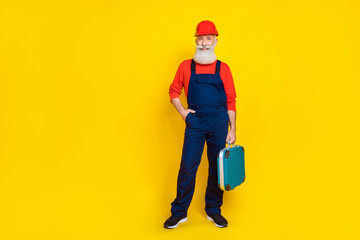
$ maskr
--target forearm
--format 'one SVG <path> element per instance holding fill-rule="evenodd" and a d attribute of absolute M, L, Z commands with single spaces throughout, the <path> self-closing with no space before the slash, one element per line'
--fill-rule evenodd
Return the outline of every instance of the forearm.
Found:
<path fill-rule="evenodd" d="M 173 98 L 171 102 L 182 117 L 184 119 L 186 115 L 187 114 L 183 114 L 187 111 L 186 110 L 183 106 L 179 98 Z"/>
<path fill-rule="evenodd" d="M 234 131 L 235 133 L 236 129 L 236 111 L 228 110 L 229 119 L 230 125 L 230 131 Z"/>

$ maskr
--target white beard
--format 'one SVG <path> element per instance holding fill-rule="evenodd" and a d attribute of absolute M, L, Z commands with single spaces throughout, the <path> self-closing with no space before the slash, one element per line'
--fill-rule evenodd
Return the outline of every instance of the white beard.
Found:
<path fill-rule="evenodd" d="M 203 64 L 210 64 L 216 61 L 217 58 L 214 52 L 214 49 L 216 45 L 216 42 L 213 42 L 215 43 L 211 46 L 196 46 L 196 52 L 193 58 L 193 59 L 196 63 Z M 204 48 L 209 49 L 207 50 L 200 50 Z"/>

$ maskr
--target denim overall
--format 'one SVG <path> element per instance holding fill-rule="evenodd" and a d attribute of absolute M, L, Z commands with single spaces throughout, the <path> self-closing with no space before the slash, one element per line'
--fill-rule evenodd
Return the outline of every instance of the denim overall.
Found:
<path fill-rule="evenodd" d="M 227 111 L 227 98 L 222 80 L 220 76 L 220 67 L 221 61 L 217 60 L 215 74 L 196 74 L 195 63 L 192 59 L 191 68 L 191 75 L 189 83 L 187 99 L 188 103 L 188 108 L 195 110 L 197 113 L 189 113 L 185 119 L 186 125 L 183 149 L 181 163 L 177 181 L 177 198 L 172 202 L 171 214 L 180 217 L 187 216 L 187 211 L 193 196 L 195 184 L 196 173 L 201 160 L 205 141 L 207 142 L 207 153 L 209 164 L 208 180 L 205 197 L 205 210 L 208 215 L 219 213 L 221 212 L 220 207 L 222 206 L 223 192 L 218 186 L 217 175 L 217 155 L 221 149 L 225 147 L 225 143 L 228 131 L 229 117 Z"/>

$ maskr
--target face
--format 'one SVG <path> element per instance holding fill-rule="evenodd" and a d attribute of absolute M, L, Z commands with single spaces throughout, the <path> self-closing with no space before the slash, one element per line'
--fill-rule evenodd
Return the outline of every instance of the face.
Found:
<path fill-rule="evenodd" d="M 217 35 L 201 35 L 196 37 L 195 41 L 198 47 L 199 46 L 211 46 L 217 41 L 216 36 Z M 208 48 L 203 48 L 200 50 L 204 51 L 208 50 Z"/>

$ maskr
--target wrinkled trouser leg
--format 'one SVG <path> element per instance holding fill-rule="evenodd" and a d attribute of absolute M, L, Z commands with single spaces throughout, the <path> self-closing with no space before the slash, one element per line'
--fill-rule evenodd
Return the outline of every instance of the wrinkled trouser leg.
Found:
<path fill-rule="evenodd" d="M 224 118 L 218 118 L 213 120 L 217 127 L 207 135 L 207 154 L 209 163 L 209 167 L 208 180 L 205 197 L 205 210 L 208 215 L 214 214 L 221 213 L 221 207 L 223 203 L 223 191 L 219 188 L 218 184 L 217 167 L 217 156 L 221 149 L 225 147 L 225 143 L 228 131 L 228 127 L 227 116 L 222 117 Z"/>
<path fill-rule="evenodd" d="M 204 132 L 192 128 L 186 127 L 180 169 L 178 174 L 177 187 L 177 196 L 175 200 L 171 203 L 172 206 L 171 211 L 172 215 L 180 217 L 187 215 L 187 211 L 191 202 L 193 196 L 195 184 L 196 173 L 201 160 L 202 155 L 206 136 Z"/>

